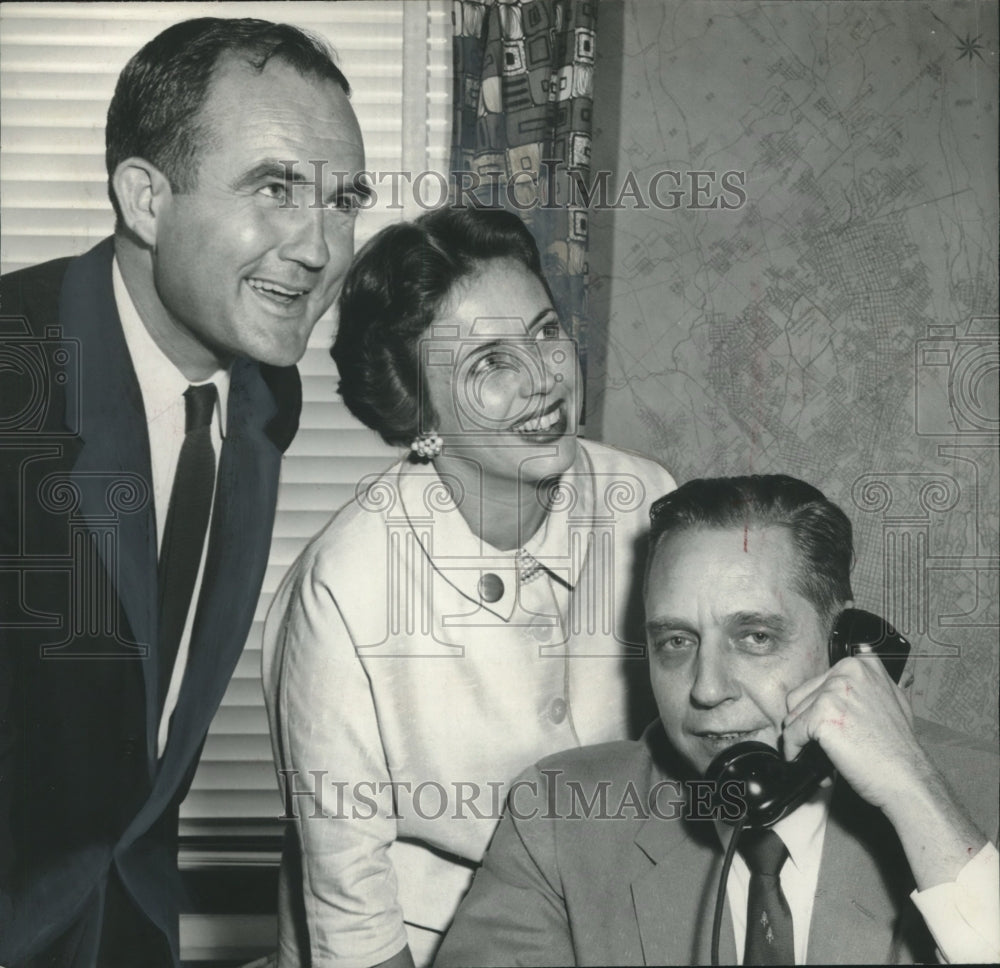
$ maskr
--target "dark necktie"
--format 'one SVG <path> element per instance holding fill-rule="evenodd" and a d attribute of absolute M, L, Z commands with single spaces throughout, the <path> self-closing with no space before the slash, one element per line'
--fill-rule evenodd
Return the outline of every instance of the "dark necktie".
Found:
<path fill-rule="evenodd" d="M 211 508 L 215 476 L 215 455 L 211 437 L 211 422 L 217 398 L 217 390 L 214 382 L 190 387 L 184 393 L 186 412 L 185 436 L 180 452 L 170 499 L 159 558 L 159 645 L 158 660 L 159 682 L 159 708 L 161 714 L 191 602 L 204 544 Z"/>
<path fill-rule="evenodd" d="M 793 923 L 789 906 L 780 885 L 779 875 L 789 853 L 779 836 L 769 829 L 745 831 L 737 848 L 751 871 L 743 965 L 794 965 Z"/>

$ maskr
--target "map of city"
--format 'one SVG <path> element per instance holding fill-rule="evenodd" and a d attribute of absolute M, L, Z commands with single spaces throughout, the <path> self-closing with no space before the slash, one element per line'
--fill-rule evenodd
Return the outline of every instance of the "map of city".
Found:
<path fill-rule="evenodd" d="M 917 713 L 955 729 L 993 739 L 997 730 L 1000 466 L 998 462 L 997 7 L 990 3 L 694 3 L 601 5 L 597 77 L 620 77 L 620 92 L 597 84 L 592 172 L 611 169 L 610 205 L 591 210 L 588 434 L 657 457 L 681 480 L 716 474 L 787 472 L 815 483 L 847 511 L 855 525 L 857 557 L 853 584 L 858 604 L 882 612 L 915 643 L 911 696 Z M 739 196 L 720 191 L 725 173 L 741 173 L 745 204 L 729 207 Z M 687 190 L 675 208 L 667 189 Z"/>

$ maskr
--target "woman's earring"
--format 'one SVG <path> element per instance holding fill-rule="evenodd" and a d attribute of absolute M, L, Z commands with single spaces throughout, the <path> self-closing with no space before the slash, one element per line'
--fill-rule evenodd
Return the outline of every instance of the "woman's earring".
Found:
<path fill-rule="evenodd" d="M 443 446 L 441 438 L 436 433 L 419 433 L 413 441 L 410 446 L 412 452 L 419 460 L 428 461 L 438 456 L 442 453 Z"/>

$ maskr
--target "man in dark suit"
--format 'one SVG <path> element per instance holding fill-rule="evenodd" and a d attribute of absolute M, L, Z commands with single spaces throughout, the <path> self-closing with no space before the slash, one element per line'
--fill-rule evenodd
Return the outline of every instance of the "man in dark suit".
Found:
<path fill-rule="evenodd" d="M 148 43 L 123 69 L 110 107 L 106 134 L 109 192 L 117 217 L 115 235 L 79 258 L 59 260 L 9 275 L 2 284 L 4 413 L 0 431 L 0 622 L 0 963 L 7 966 L 170 966 L 178 964 L 177 809 L 191 782 L 203 742 L 250 628 L 267 560 L 281 456 L 297 429 L 301 398 L 296 364 L 319 317 L 331 306 L 350 260 L 364 155 L 346 81 L 324 45 L 288 24 L 205 18 L 176 24 Z"/>
<path fill-rule="evenodd" d="M 661 717 L 639 742 L 609 744 L 554 755 L 523 775 L 510 790 L 506 814 L 438 955 L 437 965 L 504 965 L 707 964 L 723 851 L 734 831 L 712 811 L 713 801 L 732 817 L 748 802 L 746 791 L 709 784 L 703 777 L 716 755 L 737 743 L 759 742 L 791 759 L 815 741 L 836 769 L 836 780 L 818 786 L 767 830 L 743 832 L 724 893 L 719 963 L 772 964 L 996 961 L 1000 952 L 998 852 L 979 830 L 997 830 L 997 749 L 912 720 L 905 697 L 875 656 L 852 655 L 831 666 L 827 643 L 837 617 L 850 603 L 851 528 L 847 517 L 815 488 L 789 477 L 772 476 L 693 481 L 654 504 L 651 554 L 645 590 L 651 680 Z"/>

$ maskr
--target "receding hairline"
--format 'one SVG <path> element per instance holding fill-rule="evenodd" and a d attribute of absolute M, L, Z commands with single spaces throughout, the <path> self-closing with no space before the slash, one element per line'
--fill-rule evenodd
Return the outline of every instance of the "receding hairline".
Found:
<path fill-rule="evenodd" d="M 358 134 L 357 146 L 363 151 L 364 147 L 359 123 L 350 101 L 350 95 L 337 80 L 311 68 L 302 68 L 279 51 L 270 55 L 264 63 L 258 67 L 253 60 L 253 49 L 247 48 L 222 51 L 211 68 L 204 98 L 190 121 L 195 131 L 200 127 L 206 136 L 198 145 L 193 158 L 193 180 L 197 182 L 199 164 L 205 149 L 219 146 L 213 125 L 213 98 L 218 96 L 220 80 L 241 74 L 250 77 L 261 77 L 274 63 L 317 87 L 328 85 L 334 97 L 343 100 L 339 106 L 345 113 L 345 119 Z"/>
<path fill-rule="evenodd" d="M 651 570 L 654 558 L 660 553 L 661 546 L 673 538 L 688 534 L 706 532 L 742 534 L 747 539 L 752 530 L 774 530 L 785 534 L 793 550 L 801 562 L 802 554 L 796 544 L 794 528 L 790 522 L 762 520 L 760 516 L 748 515 L 746 523 L 741 526 L 735 523 L 697 522 L 686 522 L 660 532 L 652 540 L 652 544 L 648 551 L 650 566 L 647 571 Z"/>
<path fill-rule="evenodd" d="M 260 77 L 274 65 L 287 70 L 296 76 L 318 87 L 329 85 L 339 94 L 350 115 L 357 125 L 356 115 L 350 102 L 350 92 L 334 78 L 327 76 L 317 69 L 301 66 L 289 57 L 278 51 L 269 55 L 264 63 L 259 65 L 255 62 L 252 48 L 221 51 L 210 70 L 204 97 L 194 117 L 195 123 L 202 120 L 221 79 L 226 76 L 242 74 L 251 77 Z"/>
<path fill-rule="evenodd" d="M 732 533 L 736 537 L 743 533 L 747 538 L 753 530 L 772 530 L 785 535 L 794 558 L 788 562 L 794 592 L 807 601 L 824 623 L 831 618 L 823 607 L 806 593 L 801 581 L 808 563 L 796 540 L 795 530 L 790 522 L 760 520 L 759 516 L 749 515 L 744 527 L 731 523 L 699 522 L 686 522 L 657 534 L 648 550 L 648 563 L 643 576 L 642 594 L 644 603 L 649 593 L 649 579 L 657 559 L 671 539 L 687 534 L 706 533 Z"/>

